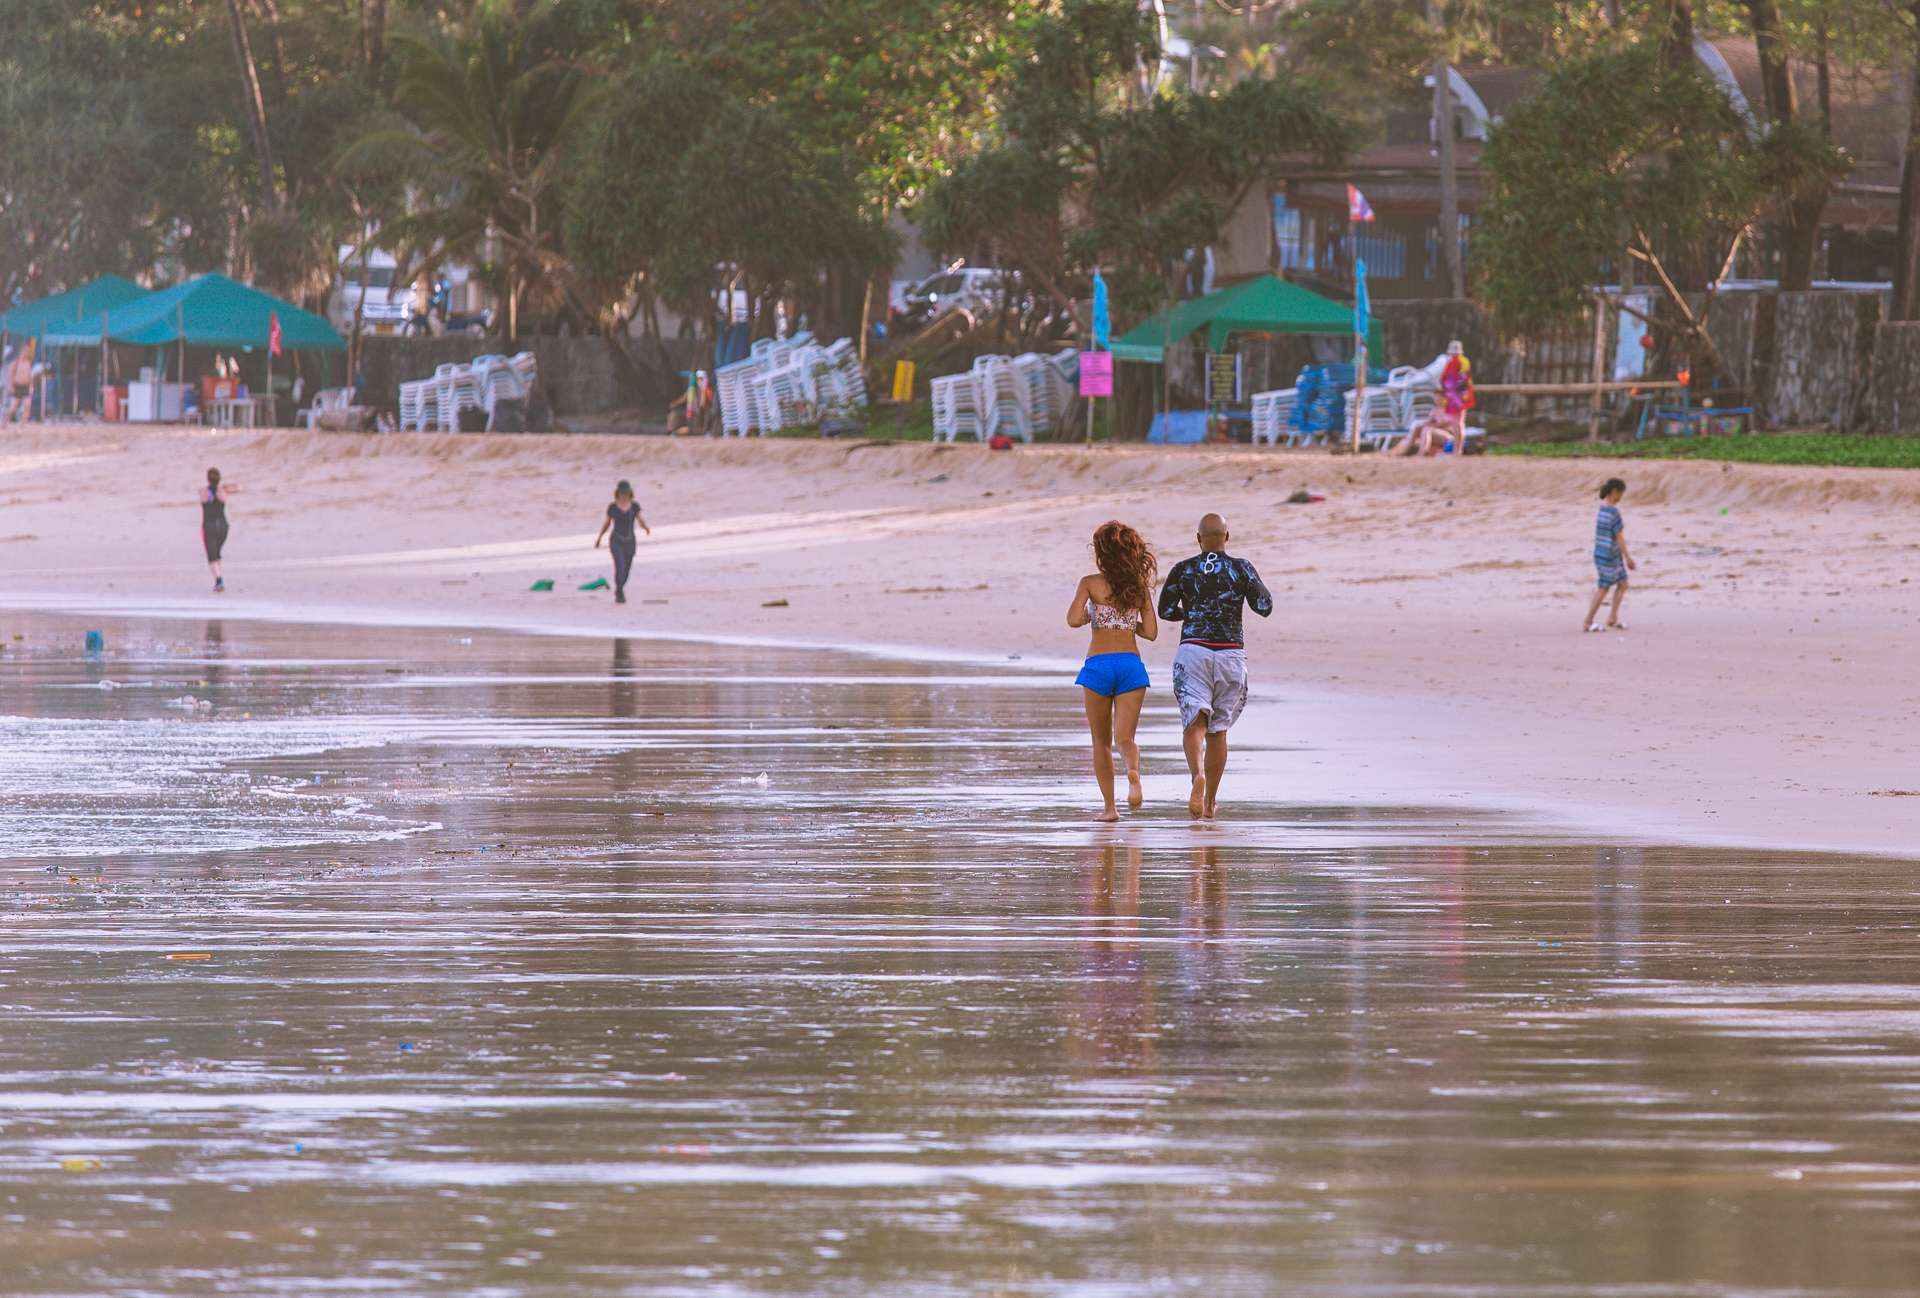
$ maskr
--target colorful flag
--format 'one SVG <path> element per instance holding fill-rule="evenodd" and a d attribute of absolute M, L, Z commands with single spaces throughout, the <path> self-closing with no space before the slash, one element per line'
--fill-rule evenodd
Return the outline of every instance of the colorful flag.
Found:
<path fill-rule="evenodd" d="M 1104 350 L 1110 350 L 1110 322 L 1107 288 L 1101 275 L 1096 271 L 1093 278 L 1092 327 L 1094 341 L 1098 347 Z"/>
<path fill-rule="evenodd" d="M 1376 216 L 1362 193 L 1355 185 L 1347 184 L 1350 220 L 1354 222 L 1372 222 Z"/>
<path fill-rule="evenodd" d="M 1367 285 L 1367 267 L 1363 260 L 1355 259 L 1356 286 L 1355 331 L 1361 346 L 1365 346 L 1369 334 L 1370 318 L 1370 309 Z"/>
<path fill-rule="evenodd" d="M 282 351 L 282 333 L 276 310 L 270 312 L 269 349 L 272 356 L 280 356 Z"/>

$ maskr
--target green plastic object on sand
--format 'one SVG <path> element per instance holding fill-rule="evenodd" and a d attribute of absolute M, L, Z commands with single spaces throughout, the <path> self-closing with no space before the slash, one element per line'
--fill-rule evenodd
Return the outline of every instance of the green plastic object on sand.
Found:
<path fill-rule="evenodd" d="M 528 589 L 531 591 L 553 591 L 555 583 L 553 579 L 539 579 Z"/>
<path fill-rule="evenodd" d="M 591 591 L 604 589 L 608 588 L 609 582 L 603 577 L 581 585 L 577 588 L 581 591 Z"/>

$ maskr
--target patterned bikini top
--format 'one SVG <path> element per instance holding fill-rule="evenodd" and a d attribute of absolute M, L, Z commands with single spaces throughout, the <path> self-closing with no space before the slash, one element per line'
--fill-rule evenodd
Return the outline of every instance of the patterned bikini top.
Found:
<path fill-rule="evenodd" d="M 1138 610 L 1121 611 L 1111 606 L 1099 604 L 1089 599 L 1087 603 L 1093 628 L 1132 631 L 1136 630 L 1142 621 L 1142 613 Z"/>

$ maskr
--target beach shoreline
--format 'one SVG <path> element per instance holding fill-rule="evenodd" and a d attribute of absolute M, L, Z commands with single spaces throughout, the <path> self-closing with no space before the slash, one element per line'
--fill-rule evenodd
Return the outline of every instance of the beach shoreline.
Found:
<path fill-rule="evenodd" d="M 1160 551 L 1162 572 L 1188 553 L 1199 514 L 1218 510 L 1277 597 L 1273 619 L 1246 618 L 1256 705 L 1240 731 L 1250 747 L 1314 748 L 1362 803 L 1552 808 L 1562 821 L 1631 842 L 1672 841 L 1906 854 L 1920 832 L 1920 778 L 1909 774 L 1920 692 L 1902 669 L 1920 626 L 1908 573 L 1920 473 L 1686 462 L 1347 459 L 1255 448 L 1031 447 L 1003 454 L 972 446 L 574 436 L 354 435 L 91 425 L 23 429 L 0 454 L 0 608 L 173 617 L 483 627 L 548 634 L 652 637 L 851 650 L 897 657 L 1069 674 L 1085 647 L 1063 618 L 1092 527 L 1112 516 L 1134 523 Z M 1627 539 L 1639 563 L 1620 632 L 1582 637 L 1596 486 L 1615 472 L 1627 479 Z M 655 534 L 641 540 L 627 606 L 575 588 L 611 568 L 592 540 L 616 477 L 632 479 Z M 199 554 L 194 489 L 211 464 L 247 489 L 232 502 L 227 595 L 214 596 Z M 1143 656 L 1161 692 L 1178 633 L 1169 626 Z M 1244 762 L 1240 779 L 1286 779 L 1281 767 Z M 1300 488 L 1327 494 L 1322 504 L 1282 504 Z M 1230 814 L 1237 768 L 1230 766 L 1222 803 Z"/>

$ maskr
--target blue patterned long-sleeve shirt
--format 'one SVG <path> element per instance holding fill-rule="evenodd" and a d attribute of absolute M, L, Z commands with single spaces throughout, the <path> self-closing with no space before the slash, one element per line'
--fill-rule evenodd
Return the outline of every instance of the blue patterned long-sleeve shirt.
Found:
<path fill-rule="evenodd" d="M 1242 603 L 1264 618 L 1273 612 L 1273 599 L 1250 562 L 1219 552 L 1207 552 L 1178 562 L 1170 571 L 1158 603 L 1157 614 L 1162 620 L 1182 622 L 1181 643 L 1194 643 L 1211 648 L 1242 648 Z"/>

